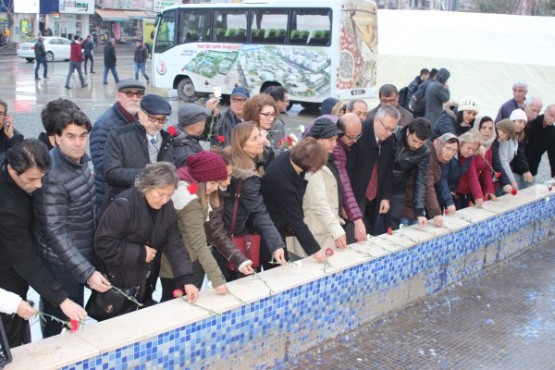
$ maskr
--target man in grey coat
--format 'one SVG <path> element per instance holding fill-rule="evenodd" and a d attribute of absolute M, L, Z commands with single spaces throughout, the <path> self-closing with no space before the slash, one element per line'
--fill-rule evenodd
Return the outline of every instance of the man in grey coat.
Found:
<path fill-rule="evenodd" d="M 426 105 L 425 114 L 425 118 L 429 120 L 433 125 L 443 111 L 443 104 L 450 100 L 450 93 L 447 81 L 450 77 L 450 73 L 446 68 L 441 68 L 436 75 L 433 81 L 431 81 L 425 92 Z"/>

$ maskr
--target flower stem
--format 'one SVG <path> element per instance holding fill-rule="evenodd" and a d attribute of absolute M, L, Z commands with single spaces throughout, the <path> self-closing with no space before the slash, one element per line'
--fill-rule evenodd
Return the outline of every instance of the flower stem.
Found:
<path fill-rule="evenodd" d="M 125 297 L 129 300 L 134 303 L 139 307 L 141 307 L 144 305 L 138 301 L 135 297 L 129 295 L 124 292 L 119 288 L 113 285 L 112 284 L 112 289 L 113 289 L 117 292 Z"/>
<path fill-rule="evenodd" d="M 271 297 L 274 293 L 272 289 L 266 281 L 255 271 L 253 275 L 253 277 L 255 277 L 259 279 L 266 285 L 269 290 L 269 294 Z"/>
<path fill-rule="evenodd" d="M 237 296 L 228 288 L 228 293 L 236 299 L 243 304 L 247 305 L 247 302 L 246 302 Z"/>
<path fill-rule="evenodd" d="M 211 309 L 201 306 L 197 304 L 188 302 L 186 296 L 181 297 L 183 300 L 184 301 L 192 306 L 202 309 L 206 311 L 212 316 L 216 315 L 219 316 L 223 316 L 222 314 L 215 311 Z"/>

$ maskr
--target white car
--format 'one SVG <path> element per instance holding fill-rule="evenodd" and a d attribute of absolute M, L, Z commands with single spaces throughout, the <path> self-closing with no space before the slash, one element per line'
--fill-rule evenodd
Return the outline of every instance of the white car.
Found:
<path fill-rule="evenodd" d="M 71 41 L 68 39 L 60 37 L 44 37 L 43 43 L 45 48 L 47 61 L 50 62 L 57 60 L 70 60 L 70 49 Z M 25 59 L 29 62 L 33 62 L 35 58 L 34 47 L 38 39 L 38 38 L 28 42 L 17 45 L 17 56 Z"/>

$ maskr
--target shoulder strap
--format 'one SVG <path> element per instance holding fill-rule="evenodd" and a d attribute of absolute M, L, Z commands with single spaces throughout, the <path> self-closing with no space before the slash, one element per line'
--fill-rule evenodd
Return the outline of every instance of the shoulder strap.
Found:
<path fill-rule="evenodd" d="M 242 186 L 243 180 L 244 179 L 239 179 L 235 193 L 234 205 L 232 213 L 230 228 L 230 233 L 233 237 L 236 220 L 239 203 L 240 194 Z"/>

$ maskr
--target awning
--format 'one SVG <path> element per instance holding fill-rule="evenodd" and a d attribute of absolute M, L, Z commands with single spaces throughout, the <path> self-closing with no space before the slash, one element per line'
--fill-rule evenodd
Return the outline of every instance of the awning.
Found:
<path fill-rule="evenodd" d="M 129 17 L 125 12 L 121 10 L 101 9 L 96 9 L 96 13 L 105 21 L 128 21 Z"/>
<path fill-rule="evenodd" d="M 102 9 L 96 9 L 96 13 L 105 21 L 127 21 L 132 19 L 155 18 L 157 13 L 150 12 L 146 11 L 132 10 L 124 10 Z"/>

